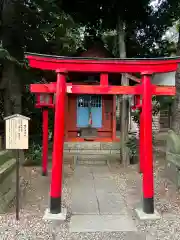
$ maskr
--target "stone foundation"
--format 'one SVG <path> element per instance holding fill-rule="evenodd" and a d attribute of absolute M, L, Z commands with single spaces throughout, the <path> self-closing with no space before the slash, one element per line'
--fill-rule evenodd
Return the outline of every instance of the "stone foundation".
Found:
<path fill-rule="evenodd" d="M 1 166 L 0 167 L 0 214 L 5 213 L 14 199 L 15 199 L 16 193 L 16 168 L 15 170 L 16 164 L 16 160 L 14 159 L 12 159 L 8 161 Z M 24 179 L 20 178 L 20 189 L 24 191 Z"/>
<path fill-rule="evenodd" d="M 180 186 L 180 136 L 176 135 L 176 133 L 171 130 L 169 130 L 167 139 L 166 156 L 166 174 L 169 180 L 173 182 L 178 189 Z"/>
<path fill-rule="evenodd" d="M 166 156 L 167 163 L 166 168 L 166 173 L 169 180 L 174 183 L 177 189 L 179 189 L 180 187 L 180 155 L 170 154 L 172 153 L 167 153 Z"/>
<path fill-rule="evenodd" d="M 85 162 L 90 164 L 93 163 L 99 164 L 97 163 L 102 163 L 106 164 L 110 161 L 116 161 L 120 162 L 120 143 L 118 142 L 70 142 L 66 142 L 64 145 L 64 154 L 66 161 L 67 159 L 74 162 L 75 163 L 83 163 Z"/>

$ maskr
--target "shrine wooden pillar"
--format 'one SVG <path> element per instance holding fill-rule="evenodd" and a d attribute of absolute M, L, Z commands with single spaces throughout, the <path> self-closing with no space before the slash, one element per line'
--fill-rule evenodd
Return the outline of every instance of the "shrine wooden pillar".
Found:
<path fill-rule="evenodd" d="M 143 150 L 144 152 L 143 143 L 143 129 L 144 131 L 143 122 L 144 120 L 143 119 L 142 104 L 141 106 L 142 102 L 141 101 L 142 99 L 140 95 L 135 95 L 135 103 L 138 108 L 139 108 L 140 112 L 140 116 L 139 123 L 140 121 L 139 128 L 139 152 L 140 150 L 139 157 L 139 172 L 142 173 L 143 171 L 143 163 L 144 155 Z"/>
<path fill-rule="evenodd" d="M 51 185 L 50 192 L 50 213 L 55 214 L 61 213 L 62 187 L 62 179 L 63 159 L 64 137 L 65 115 L 65 110 L 66 88 L 66 73 L 67 72 L 58 70 L 57 73 L 56 97 L 55 102 L 55 109 L 54 130 L 54 140 L 53 144 L 52 165 Z"/>
<path fill-rule="evenodd" d="M 140 118 L 139 133 L 139 144 L 140 148 L 139 146 L 140 155 L 139 155 L 140 157 L 139 162 L 140 160 L 139 165 L 139 172 L 142 173 L 143 173 L 143 169 L 144 153 L 143 141 L 144 129 L 144 125 L 143 127 L 144 119 L 144 111 L 143 113 L 142 109 L 141 107 Z"/>
<path fill-rule="evenodd" d="M 47 172 L 48 158 L 48 108 L 46 107 L 45 106 L 42 110 L 43 126 L 42 132 L 43 138 L 42 143 L 43 141 L 42 156 L 42 174 L 43 176 L 47 176 Z"/>

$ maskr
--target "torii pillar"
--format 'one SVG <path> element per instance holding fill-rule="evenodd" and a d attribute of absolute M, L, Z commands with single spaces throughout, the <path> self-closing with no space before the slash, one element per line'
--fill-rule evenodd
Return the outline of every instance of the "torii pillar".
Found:
<path fill-rule="evenodd" d="M 151 83 L 151 74 L 146 73 L 142 73 L 142 83 L 141 87 L 142 89 L 142 109 L 141 111 L 142 117 L 140 117 L 140 128 L 143 127 L 143 134 L 141 131 L 140 152 L 140 161 L 142 169 L 143 189 L 143 204 L 142 209 L 136 209 L 136 211 L 140 219 L 150 219 L 150 216 L 152 216 L 151 220 L 152 219 L 159 219 L 160 215 L 155 211 L 154 206 L 154 185 L 153 162 L 153 155 L 152 132 L 152 91 L 153 87 Z"/>
<path fill-rule="evenodd" d="M 52 156 L 52 171 L 51 175 L 50 198 L 50 209 L 47 209 L 44 216 L 44 219 L 49 220 L 54 220 L 55 218 L 58 220 L 64 221 L 66 219 L 66 215 L 67 213 L 66 209 L 62 208 L 62 187 L 63 165 L 63 156 L 64 140 L 64 136 L 65 114 L 65 110 L 66 88 L 66 71 L 64 70 L 56 70 L 57 76 L 56 93 L 55 108 L 54 131 L 53 153 Z"/>

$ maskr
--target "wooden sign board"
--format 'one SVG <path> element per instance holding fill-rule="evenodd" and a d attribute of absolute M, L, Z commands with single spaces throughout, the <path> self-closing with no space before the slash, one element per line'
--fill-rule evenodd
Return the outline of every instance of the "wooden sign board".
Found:
<path fill-rule="evenodd" d="M 9 116 L 5 118 L 4 117 L 5 123 L 5 133 L 6 149 L 17 149 L 15 150 L 22 149 L 28 149 L 29 142 L 29 138 L 28 134 L 29 130 L 28 123 L 30 119 L 30 118 L 17 114 Z"/>

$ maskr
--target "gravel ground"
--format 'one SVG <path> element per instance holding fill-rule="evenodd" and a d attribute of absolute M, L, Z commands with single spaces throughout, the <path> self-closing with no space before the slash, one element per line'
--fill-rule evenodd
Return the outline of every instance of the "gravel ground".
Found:
<path fill-rule="evenodd" d="M 132 214 L 132 218 L 136 219 L 138 233 L 91 233 L 87 234 L 81 233 L 69 233 L 69 223 L 71 215 L 71 184 L 73 171 L 70 165 L 65 165 L 64 170 L 63 204 L 68 208 L 68 217 L 66 222 L 62 224 L 53 224 L 49 222 L 45 222 L 42 218 L 44 211 L 48 205 L 49 177 L 41 177 L 41 168 L 28 168 L 24 169 L 23 174 L 28 182 L 26 193 L 23 200 L 21 198 L 21 204 L 20 221 L 16 223 L 15 216 L 15 210 L 13 206 L 6 215 L 0 215 L 0 240 L 38 240 L 42 239 L 46 240 L 50 239 L 55 240 L 87 240 L 117 240 L 145 240 L 145 236 L 149 236 L 146 239 L 149 240 L 161 239 L 166 240 L 180 240 L 180 234 L 179 230 L 180 224 L 180 194 L 176 191 L 175 187 L 164 178 L 164 168 L 163 159 L 158 159 L 160 162 L 156 162 L 155 173 L 155 190 L 156 194 L 155 199 L 156 208 L 162 216 L 161 220 L 150 222 L 152 221 L 140 222 L 135 216 L 134 209 L 140 201 L 141 184 L 141 180 L 140 176 L 137 172 L 137 166 L 131 166 L 126 169 L 123 169 L 117 164 L 111 166 L 112 176 L 116 181 L 120 191 L 121 191 L 129 209 Z"/>

